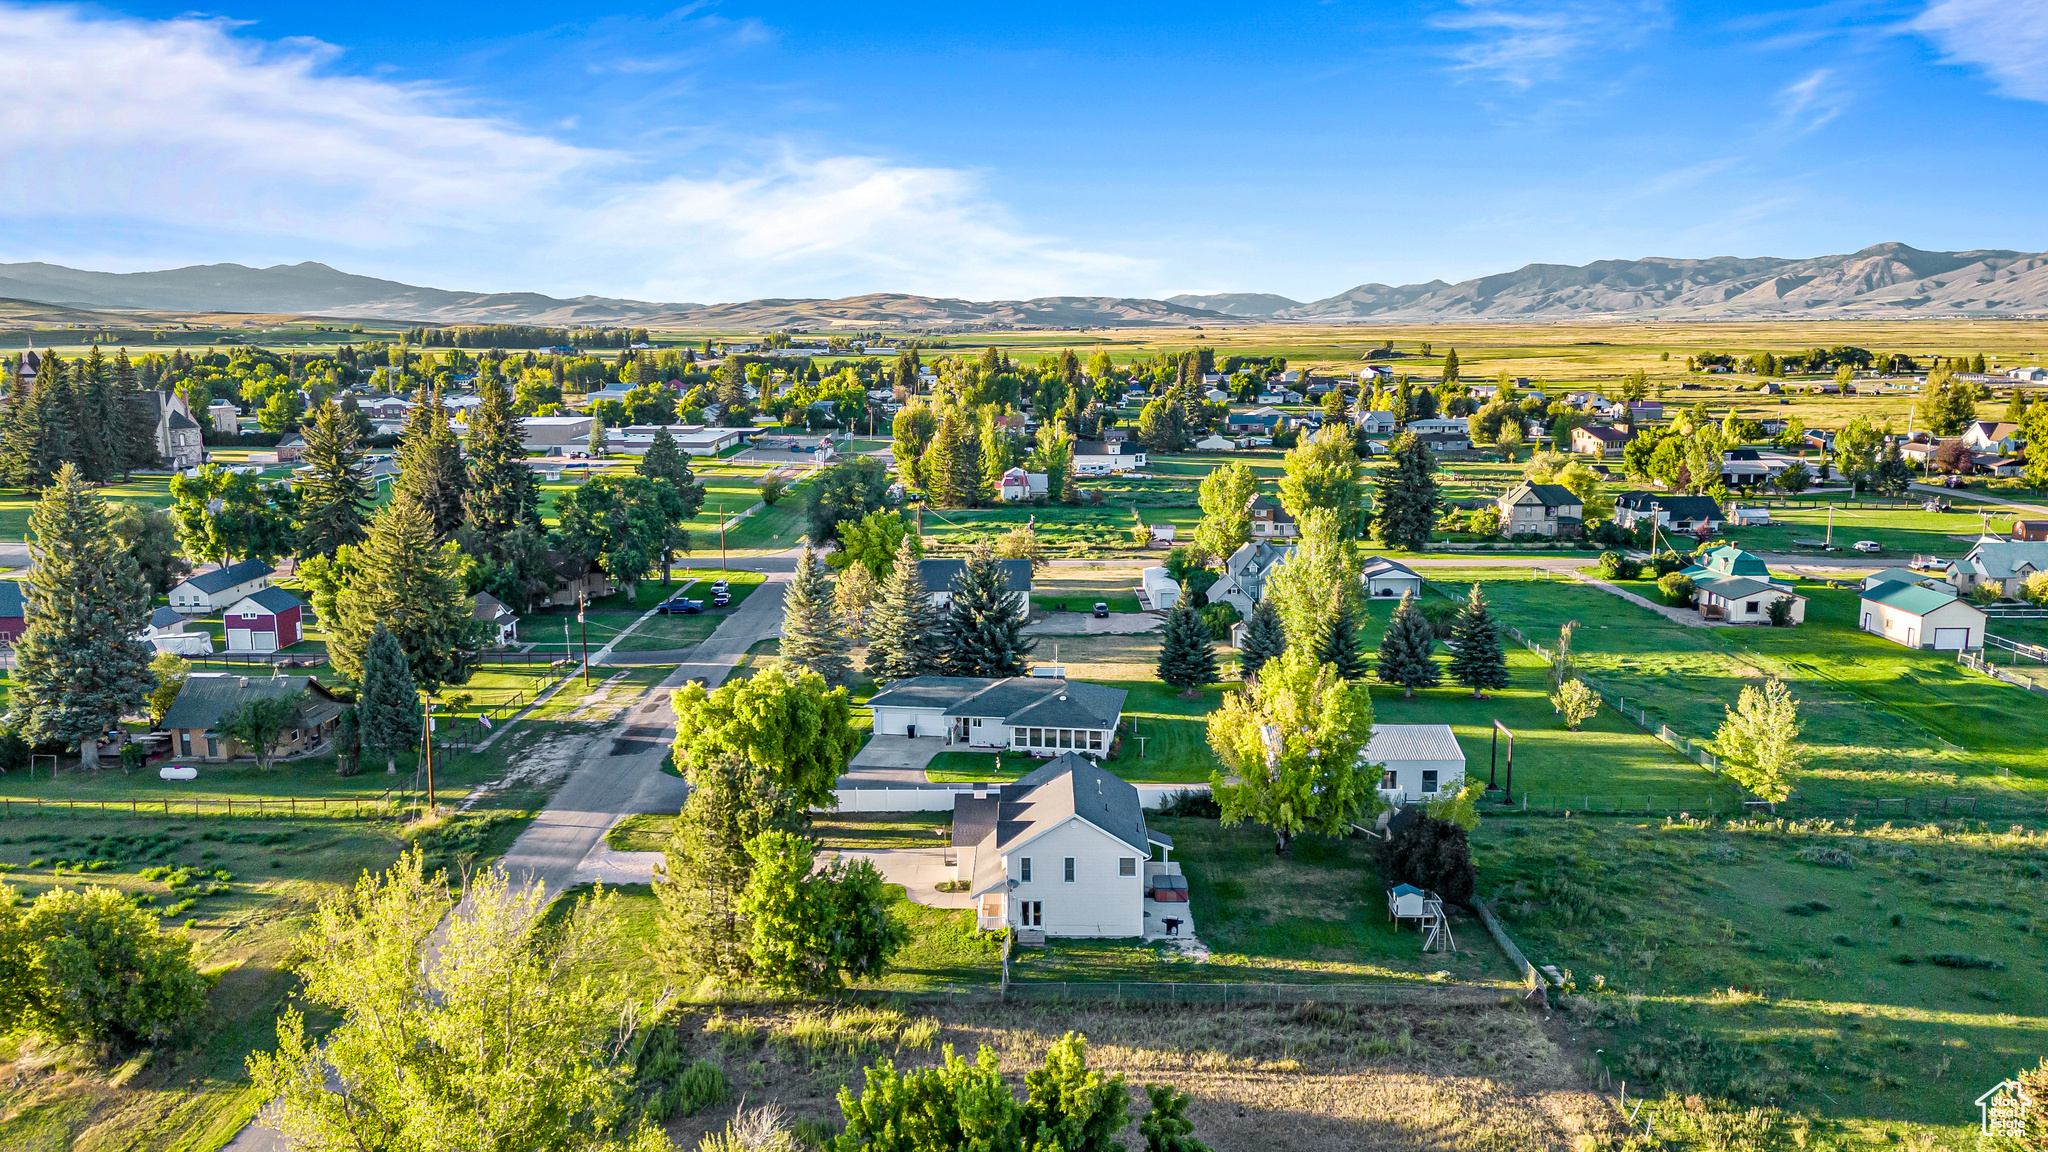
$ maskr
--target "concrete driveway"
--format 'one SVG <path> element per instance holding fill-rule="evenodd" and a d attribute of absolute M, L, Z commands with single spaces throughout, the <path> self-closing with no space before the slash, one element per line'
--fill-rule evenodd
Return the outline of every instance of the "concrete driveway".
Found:
<path fill-rule="evenodd" d="M 838 853 L 846 860 L 863 859 L 869 860 L 889 883 L 903 885 L 909 900 L 925 906 L 952 909 L 966 909 L 973 906 L 968 892 L 938 892 L 936 884 L 954 879 L 954 867 L 946 863 L 946 848 L 925 849 L 867 850 L 845 850 Z"/>
<path fill-rule="evenodd" d="M 1163 626 L 1164 617 L 1156 612 L 1113 613 L 1106 617 L 1098 618 L 1089 613 L 1073 612 L 1053 612 L 1026 626 L 1023 631 L 1028 634 L 1049 635 L 1137 634 L 1156 630 Z"/>
<path fill-rule="evenodd" d="M 848 763 L 848 771 L 838 779 L 840 788 L 885 786 L 898 787 L 923 787 L 931 784 L 924 770 L 932 759 L 948 747 L 942 737 L 921 737 L 916 739 L 894 735 L 874 735 Z"/>

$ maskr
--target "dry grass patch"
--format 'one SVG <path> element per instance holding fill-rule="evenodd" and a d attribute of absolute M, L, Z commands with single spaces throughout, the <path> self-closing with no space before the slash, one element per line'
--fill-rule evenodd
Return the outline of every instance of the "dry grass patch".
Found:
<path fill-rule="evenodd" d="M 1514 1008 L 1424 1011 L 1321 1004 L 1255 1009 L 1020 1005 L 986 1001 L 919 1000 L 869 1007 L 693 1010 L 677 1025 L 691 1054 L 720 1061 L 748 1108 L 774 1102 L 798 1120 L 839 1124 L 836 1092 L 842 1084 L 860 1088 L 865 1067 L 884 1057 L 903 1067 L 934 1065 L 947 1045 L 964 1054 L 991 1047 L 1016 1092 L 1052 1042 L 1070 1030 L 1088 1037 L 1090 1066 L 1124 1075 L 1133 1093 L 1134 1122 L 1123 1137 L 1132 1147 L 1144 1147 L 1135 1127 L 1145 1082 L 1171 1083 L 1194 1097 L 1189 1112 L 1198 1137 L 1214 1148 L 1302 1152 L 1371 1149 L 1517 1150 L 1603 1147 L 1619 1133 L 1611 1105 L 1587 1089 L 1532 1016 Z M 686 1146 L 730 1120 L 737 1102 L 673 1124 L 670 1133 Z"/>

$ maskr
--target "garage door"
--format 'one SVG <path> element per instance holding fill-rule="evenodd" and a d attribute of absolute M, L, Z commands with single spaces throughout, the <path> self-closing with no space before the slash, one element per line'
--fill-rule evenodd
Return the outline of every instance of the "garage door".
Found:
<path fill-rule="evenodd" d="M 1933 647 L 1937 650 L 1962 650 L 1969 646 L 1970 628 L 1937 628 L 1934 632 Z"/>
<path fill-rule="evenodd" d="M 945 722 L 942 710 L 918 710 L 886 707 L 878 710 L 877 732 L 886 735 L 904 735 L 910 728 L 914 728 L 920 737 L 933 736 L 943 736 L 945 732 Z"/>

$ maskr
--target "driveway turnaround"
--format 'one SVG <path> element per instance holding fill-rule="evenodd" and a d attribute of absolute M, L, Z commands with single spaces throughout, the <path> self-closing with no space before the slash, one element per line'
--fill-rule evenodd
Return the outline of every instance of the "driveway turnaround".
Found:
<path fill-rule="evenodd" d="M 880 787 L 926 787 L 932 784 L 924 770 L 931 760 L 946 749 L 946 741 L 938 737 L 911 738 L 898 735 L 875 735 L 849 760 L 847 773 L 838 779 L 839 788 Z"/>

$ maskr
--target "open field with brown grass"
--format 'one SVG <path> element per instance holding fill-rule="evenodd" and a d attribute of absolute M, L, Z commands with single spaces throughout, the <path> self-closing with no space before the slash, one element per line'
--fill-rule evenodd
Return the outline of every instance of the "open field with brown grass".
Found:
<path fill-rule="evenodd" d="M 731 1081 L 734 1099 L 670 1126 L 679 1143 L 692 1148 L 701 1133 L 722 1129 L 743 1094 L 748 1107 L 775 1102 L 793 1119 L 838 1124 L 837 1089 L 862 1084 L 862 1068 L 887 1058 L 901 1068 L 933 1065 L 947 1046 L 970 1058 L 983 1044 L 994 1050 L 1013 1089 L 1022 1093 L 1024 1072 L 1041 1065 L 1046 1047 L 1071 1030 L 1087 1037 L 1091 1067 L 1122 1074 L 1133 1094 L 1134 1119 L 1123 1139 L 1142 1149 L 1135 1124 L 1145 1082 L 1172 1084 L 1194 1097 L 1188 1113 L 1198 1138 L 1218 1150 L 1329 1152 L 1375 1149 L 1540 1150 L 1601 1147 L 1619 1130 L 1612 1105 L 1585 1089 L 1576 1071 L 1543 1032 L 1540 1017 L 1512 1007 L 1430 1011 L 1311 1004 L 1277 1009 L 1020 1005 L 964 996 L 847 1006 L 697 1008 L 683 1014 L 677 1025 L 691 1054 L 718 1061 Z"/>

